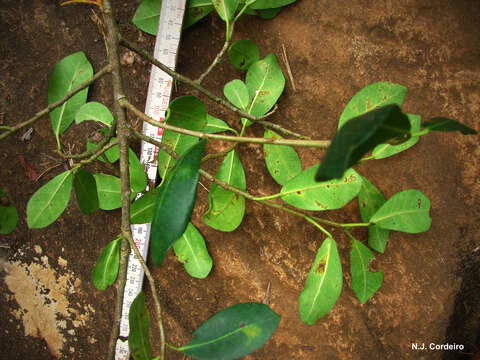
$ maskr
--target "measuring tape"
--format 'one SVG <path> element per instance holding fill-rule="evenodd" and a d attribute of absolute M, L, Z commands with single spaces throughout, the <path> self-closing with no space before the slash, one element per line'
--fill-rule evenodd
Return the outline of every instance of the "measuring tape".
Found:
<path fill-rule="evenodd" d="M 154 52 L 154 57 L 159 61 L 173 70 L 175 68 L 177 53 L 179 45 L 186 0 L 162 0 L 158 30 Z M 170 101 L 173 78 L 152 64 L 145 113 L 157 121 L 163 121 Z M 120 326 L 120 337 L 129 337 L 129 311 L 132 303 L 142 288 L 144 273 L 142 268 L 133 251 L 129 255 Z M 158 149 L 155 145 L 142 141 L 141 146 L 140 162 L 144 165 L 148 180 L 147 190 L 151 189 L 155 184 L 158 166 L 157 161 Z M 151 228 L 151 224 L 137 224 L 131 226 L 133 239 L 143 258 L 146 260 Z M 128 342 L 117 339 L 115 360 L 128 360 L 130 354 Z M 162 139 L 163 129 L 156 127 L 144 122 L 142 133 L 158 141 Z"/>

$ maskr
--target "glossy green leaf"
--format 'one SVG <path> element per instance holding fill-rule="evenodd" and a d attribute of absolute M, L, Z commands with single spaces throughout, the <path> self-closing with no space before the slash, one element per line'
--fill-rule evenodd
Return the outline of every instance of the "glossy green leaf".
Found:
<path fill-rule="evenodd" d="M 152 223 L 151 232 L 151 247 L 153 262 L 160 267 L 167 252 L 174 242 L 181 237 L 185 230 L 190 219 L 195 201 L 199 176 L 199 169 L 201 160 L 206 142 L 206 140 L 201 140 L 181 156 L 174 167 L 168 174 L 165 181 L 161 187 L 156 201 Z"/>
<path fill-rule="evenodd" d="M 206 247 L 205 242 L 203 237 L 196 227 L 191 223 L 189 222 L 185 231 L 181 237 L 173 244 L 175 254 L 179 261 L 184 264 L 185 269 L 189 275 L 193 277 L 203 279 L 210 273 L 213 263 L 212 259 Z"/>
<path fill-rule="evenodd" d="M 257 44 L 250 40 L 238 40 L 231 44 L 228 50 L 228 56 L 230 60 L 234 67 L 240 70 L 247 70 L 253 63 L 257 62 L 260 58 L 260 54 Z"/>
<path fill-rule="evenodd" d="M 69 92 L 93 76 L 93 67 L 83 52 L 77 52 L 64 58 L 56 65 L 51 77 L 48 92 L 48 104 L 51 104 L 61 99 Z M 74 120 L 75 113 L 86 102 L 88 91 L 88 87 L 76 94 L 63 104 L 50 112 L 50 117 L 53 130 L 59 145 L 59 137 L 71 124 Z"/>
<path fill-rule="evenodd" d="M 422 127 L 431 131 L 451 132 L 458 131 L 465 135 L 472 134 L 477 134 L 477 131 L 455 120 L 450 119 L 441 117 L 436 117 L 422 123 Z"/>
<path fill-rule="evenodd" d="M 234 133 L 236 133 L 236 131 L 228 126 L 228 124 L 222 120 L 212 116 L 209 114 L 207 114 L 207 123 L 205 127 L 202 131 L 206 133 L 217 133 L 221 132 L 230 131 Z"/>
<path fill-rule="evenodd" d="M 78 110 L 75 115 L 75 120 L 76 124 L 80 124 L 82 122 L 87 120 L 91 120 L 99 122 L 104 124 L 108 126 L 111 126 L 114 120 L 113 116 L 109 109 L 104 105 L 98 102 L 88 102 L 81 106 Z"/>
<path fill-rule="evenodd" d="M 341 178 L 346 170 L 355 164 L 368 152 L 380 144 L 395 141 L 395 143 L 400 143 L 407 140 L 410 129 L 410 123 L 406 115 L 401 112 L 400 108 L 396 105 L 386 105 L 386 106 L 373 110 L 348 121 L 339 129 L 326 152 L 316 176 L 316 181 L 323 181 L 335 178 Z"/>
<path fill-rule="evenodd" d="M 186 129 L 199 131 L 203 129 L 207 122 L 207 114 L 205 106 L 202 101 L 195 97 L 190 95 L 179 97 L 172 101 L 169 106 L 166 118 L 168 124 Z"/>
<path fill-rule="evenodd" d="M 292 147 L 284 145 L 278 145 L 264 144 L 264 150 L 265 160 L 268 171 L 275 181 L 281 185 L 284 185 L 299 174 L 300 174 L 302 170 L 300 158 L 297 153 Z M 278 139 L 283 138 L 271 130 L 266 129 L 264 135 L 265 138 L 270 139 Z"/>
<path fill-rule="evenodd" d="M 231 81 L 224 86 L 224 94 L 227 99 L 234 105 L 239 108 L 245 111 L 249 104 L 249 95 L 248 90 L 245 84 L 240 80 L 236 79 Z"/>
<path fill-rule="evenodd" d="M 341 208 L 354 198 L 360 191 L 362 179 L 352 168 L 346 171 L 344 178 L 321 182 L 315 181 L 315 175 L 320 165 L 316 165 L 303 171 L 298 175 L 283 186 L 281 190 L 282 199 L 289 204 L 301 209 L 322 211 L 323 210 L 329 210 Z"/>
<path fill-rule="evenodd" d="M 93 175 L 95 179 L 97 188 L 97 193 L 99 204 L 99 208 L 103 210 L 111 210 L 115 209 L 120 208 L 122 204 L 121 197 L 122 194 L 121 189 L 121 185 L 120 178 L 115 176 L 101 173 L 97 173 Z M 136 192 L 133 191 L 131 194 L 131 199 L 135 198 Z"/>
<path fill-rule="evenodd" d="M 162 143 L 168 146 L 179 155 L 181 155 L 194 145 L 198 143 L 198 138 L 191 136 L 170 131 L 164 131 L 162 138 Z M 167 172 L 171 170 L 174 166 L 176 164 L 176 160 L 165 152 L 160 150 L 158 153 L 158 170 L 159 174 L 162 179 L 166 176 Z"/>
<path fill-rule="evenodd" d="M 360 212 L 363 222 L 369 222 L 374 213 L 384 204 L 386 200 L 382 193 L 364 177 L 362 177 L 362 185 L 358 195 Z M 389 230 L 380 228 L 378 225 L 370 225 L 369 227 L 368 244 L 375 250 L 383 254 L 389 237 Z"/>
<path fill-rule="evenodd" d="M 179 349 L 185 354 L 196 359 L 203 360 L 230 360 L 240 358 L 262 347 L 277 329 L 281 317 L 266 305 L 259 303 L 244 303 L 234 305 L 221 311 L 210 318 L 204 323 L 193 333 L 191 342 Z"/>
<path fill-rule="evenodd" d="M 209 194 L 209 210 L 203 215 L 203 219 L 206 224 L 215 229 L 228 232 L 235 230 L 242 222 L 245 211 L 245 198 L 231 191 L 226 190 L 213 182 Z M 246 183 L 245 174 L 242 165 L 238 156 L 234 150 L 227 154 L 216 175 L 216 178 L 242 190 L 246 190 Z"/>
<path fill-rule="evenodd" d="M 157 196 L 160 189 L 156 188 L 145 193 L 131 205 L 131 224 L 142 224 L 151 223 L 153 218 L 154 209 Z"/>
<path fill-rule="evenodd" d="M 342 276 L 342 269 L 340 259 L 335 241 L 331 238 L 326 238 L 318 250 L 314 263 L 307 278 L 305 286 L 298 300 L 301 320 L 308 325 L 312 325 L 319 319 L 328 313 L 335 304 L 341 292 L 343 279 Z"/>
<path fill-rule="evenodd" d="M 121 238 L 117 238 L 109 243 L 102 251 L 100 255 L 97 260 L 92 273 L 92 280 L 95 287 L 99 290 L 105 290 L 116 281 L 118 274 L 119 269 L 120 257 Z"/>
<path fill-rule="evenodd" d="M 285 86 L 285 79 L 282 72 L 275 55 L 270 53 L 267 57 L 252 64 L 247 71 L 245 82 L 249 93 L 250 104 L 247 112 L 255 116 L 260 116 L 266 114 L 274 105 L 282 93 Z"/>
<path fill-rule="evenodd" d="M 1 189 L 0 190 L 0 234 L 8 234 L 12 232 L 15 228 L 17 224 L 18 220 L 18 212 L 14 205 L 10 203 Z"/>
<path fill-rule="evenodd" d="M 350 268 L 352 279 L 351 286 L 360 302 L 364 305 L 370 297 L 381 287 L 383 280 L 383 271 L 371 272 L 369 269 L 370 262 L 374 259 L 374 255 L 367 247 L 357 240 L 352 241 L 350 256 Z"/>
<path fill-rule="evenodd" d="M 255 9 L 266 9 L 279 8 L 290 4 L 295 2 L 297 0 L 256 0 L 251 6 L 250 4 L 250 8 Z"/>
<path fill-rule="evenodd" d="M 141 290 L 132 303 L 129 312 L 129 335 L 128 339 L 129 349 L 134 360 L 151 360 L 153 357 L 150 346 L 149 332 L 150 328 L 150 316 L 145 301 L 145 294 Z"/>
<path fill-rule="evenodd" d="M 414 145 L 418 142 L 419 138 L 418 136 L 413 136 L 406 141 L 398 145 L 384 144 L 377 145 L 374 149 L 371 156 L 375 159 L 380 159 L 385 158 L 406 150 Z M 421 116 L 412 114 L 406 114 L 411 126 L 411 133 L 414 133 L 420 131 L 420 126 Z"/>
<path fill-rule="evenodd" d="M 183 23 L 183 28 L 185 29 L 189 27 L 197 22 L 206 16 L 215 9 L 211 0 L 188 0 L 186 4 L 186 8 Z"/>
<path fill-rule="evenodd" d="M 427 231 L 430 227 L 431 223 L 431 219 L 429 215 L 430 207 L 430 201 L 423 193 L 417 190 L 409 189 L 411 190 L 405 190 L 396 194 L 386 201 L 372 217 L 370 221 L 382 228 L 410 233 L 418 233 Z"/>
<path fill-rule="evenodd" d="M 355 94 L 346 106 L 339 119 L 338 128 L 342 127 L 344 123 L 353 118 L 357 117 L 378 107 L 379 107 L 391 104 L 395 104 L 401 107 L 404 101 L 408 89 L 404 86 L 389 82 L 377 82 L 368 85 Z"/>
<path fill-rule="evenodd" d="M 137 9 L 132 19 L 132 21 L 139 29 L 152 35 L 156 35 L 158 30 L 158 26 L 159 16 L 161 8 L 161 0 L 143 0 Z"/>
<path fill-rule="evenodd" d="M 110 163 L 114 163 L 119 160 L 120 154 L 119 145 L 117 144 L 110 148 L 106 151 L 103 154 Z M 96 149 L 98 148 L 98 145 L 93 143 L 87 138 L 87 140 L 86 144 L 87 150 Z M 108 133 L 108 129 L 102 128 L 103 129 L 98 129 L 97 131 L 104 134 L 105 137 Z M 98 158 L 101 162 L 105 162 L 102 155 Z M 112 137 L 111 141 L 117 140 L 116 139 L 116 138 Z"/>
<path fill-rule="evenodd" d="M 74 175 L 73 184 L 77 201 L 81 211 L 85 214 L 89 214 L 94 212 L 99 209 L 99 204 L 95 178 L 94 178 L 92 174 L 86 170 L 79 168 Z"/>
<path fill-rule="evenodd" d="M 70 199 L 72 187 L 73 177 L 72 170 L 61 173 L 37 190 L 27 204 L 27 223 L 30 228 L 43 228 L 54 222 L 63 212 L 67 206 Z"/>
<path fill-rule="evenodd" d="M 140 192 L 144 191 L 147 185 L 147 177 L 144 169 L 138 158 L 131 148 L 129 148 L 129 169 L 130 185 L 132 189 L 136 192 Z"/>
<path fill-rule="evenodd" d="M 218 14 L 222 20 L 226 22 L 232 20 L 239 3 L 239 0 L 212 0 L 212 2 Z"/>

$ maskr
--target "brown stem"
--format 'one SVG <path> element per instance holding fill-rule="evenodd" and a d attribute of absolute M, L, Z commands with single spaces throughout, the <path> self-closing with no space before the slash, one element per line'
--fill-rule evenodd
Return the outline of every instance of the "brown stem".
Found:
<path fill-rule="evenodd" d="M 155 126 L 179 133 L 196 137 L 242 143 L 272 144 L 273 145 L 287 145 L 301 147 L 311 147 L 325 149 L 330 145 L 330 140 L 311 140 L 289 139 L 261 138 L 235 136 L 212 134 L 198 131 L 190 130 L 170 125 L 167 123 L 155 121 L 154 119 L 146 115 L 127 100 L 124 98 L 120 100 L 121 105 L 131 111 L 137 116 L 143 120 Z"/>
<path fill-rule="evenodd" d="M 213 101 L 230 110 L 240 116 L 248 119 L 254 121 L 262 120 L 268 117 L 271 114 L 267 114 L 262 116 L 254 116 L 243 111 L 227 101 L 217 96 L 210 91 L 206 89 L 197 82 L 172 70 L 168 67 L 157 60 L 146 51 L 122 37 L 120 37 L 120 44 L 135 52 L 152 64 L 156 66 L 176 80 L 189 86 L 197 90 L 205 95 Z"/>
<path fill-rule="evenodd" d="M 103 0 L 104 9 L 103 13 L 107 31 L 108 60 L 112 68 L 112 82 L 114 102 L 114 112 L 118 127 L 118 137 L 120 152 L 120 175 L 122 191 L 122 198 L 121 227 L 122 239 L 120 265 L 116 289 L 117 293 L 115 307 L 114 322 L 110 336 L 109 345 L 108 359 L 113 360 L 115 355 L 115 348 L 118 337 L 122 311 L 123 298 L 126 280 L 128 262 L 128 258 L 130 251 L 129 239 L 131 238 L 130 215 L 130 196 L 131 192 L 130 188 L 128 158 L 128 142 L 129 132 L 128 130 L 125 109 L 120 105 L 119 100 L 125 96 L 123 86 L 119 54 L 118 31 L 116 23 L 114 18 L 110 0 Z"/>
<path fill-rule="evenodd" d="M 242 190 L 216 178 L 212 175 L 202 169 L 199 170 L 200 175 L 222 187 L 225 189 L 233 192 L 252 201 L 258 202 L 266 206 L 278 209 L 303 218 L 310 222 L 313 220 L 319 223 L 336 227 L 345 228 L 357 226 L 365 226 L 365 224 L 344 224 L 313 216 L 305 212 L 299 211 L 271 201 L 269 200 L 258 200 L 258 198 L 253 195 Z M 132 135 L 137 137 L 158 147 L 162 150 L 167 152 L 171 156 L 177 160 L 180 156 L 167 145 L 164 144 L 136 131 L 134 131 Z"/>
<path fill-rule="evenodd" d="M 2 129 L 8 130 L 0 134 L 0 140 L 1 140 L 21 129 L 27 126 L 31 125 L 50 112 L 54 109 L 62 105 L 72 97 L 79 92 L 87 87 L 95 81 L 111 71 L 111 66 L 107 65 L 97 73 L 89 79 L 74 89 L 70 91 L 61 99 L 49 105 L 44 109 L 39 112 L 33 117 L 26 121 L 12 127 L 2 127 Z"/>
<path fill-rule="evenodd" d="M 205 71 L 205 72 L 201 74 L 197 80 L 194 80 L 199 84 L 201 84 L 204 79 L 213 69 L 221 60 L 223 56 L 228 48 L 230 41 L 226 40 L 221 50 L 210 65 Z"/>

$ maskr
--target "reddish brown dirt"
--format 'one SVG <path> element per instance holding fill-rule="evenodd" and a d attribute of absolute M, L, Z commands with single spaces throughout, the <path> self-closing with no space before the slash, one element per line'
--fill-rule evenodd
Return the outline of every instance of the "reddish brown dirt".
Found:
<path fill-rule="evenodd" d="M 207 206 L 207 193 L 200 188 L 193 220 L 205 237 L 215 266 L 206 280 L 191 279 L 171 253 L 162 268 L 152 270 L 159 285 L 168 342 L 177 345 L 187 342 L 192 331 L 211 315 L 233 303 L 264 300 L 269 282 L 271 286 L 270 306 L 283 317 L 278 330 L 265 346 L 246 359 L 467 359 L 480 349 L 479 320 L 480 313 L 479 292 L 480 149 L 478 136 L 446 135 L 427 135 L 413 148 L 393 158 L 367 163 L 361 169 L 388 197 L 403 189 L 418 188 L 431 199 L 433 224 L 429 232 L 416 235 L 392 233 L 385 255 L 377 255 L 376 267 L 385 273 L 384 286 L 367 304 L 361 305 L 349 287 L 348 266 L 349 240 L 339 231 L 332 229 L 340 250 L 346 280 L 340 299 L 332 311 L 311 328 L 300 321 L 297 308 L 298 297 L 323 235 L 301 219 L 249 202 L 243 224 L 233 233 L 223 233 L 210 229 L 200 219 Z M 252 39 L 260 45 L 262 57 L 273 51 L 279 56 L 284 43 L 296 86 L 295 93 L 289 80 L 279 103 L 279 110 L 270 120 L 315 138 L 330 138 L 335 132 L 337 119 L 348 100 L 363 86 L 376 81 L 393 81 L 409 87 L 404 109 L 427 118 L 438 115 L 456 118 L 479 130 L 480 100 L 480 2 L 468 1 L 439 1 L 375 2 L 359 0 L 346 4 L 334 1 L 318 2 L 299 0 L 270 22 L 248 17 L 239 22 L 233 39 Z M 44 230 L 31 230 L 26 227 L 25 210 L 28 199 L 41 185 L 61 171 L 59 166 L 35 182 L 30 179 L 20 157 L 39 175 L 56 161 L 47 157 L 56 146 L 48 118 L 37 123 L 31 141 L 22 142 L 17 134 L 0 143 L 0 185 L 20 211 L 20 223 L 13 233 L 0 239 L 9 245 L 8 260 L 3 266 L 0 302 L 0 359 L 104 358 L 112 320 L 114 291 L 96 292 L 90 280 L 92 266 L 100 251 L 119 232 L 119 211 L 84 217 L 73 200 L 60 219 Z M 2 1 L 0 5 L 1 73 L 0 121 L 9 125 L 27 119 L 45 106 L 50 73 L 57 62 L 65 56 L 82 49 L 98 71 L 105 63 L 103 40 L 91 18 L 91 8 L 83 5 L 60 7 L 57 1 L 39 0 Z M 191 77 L 198 76 L 222 46 L 223 24 L 216 16 L 211 16 L 184 33 L 177 69 Z M 265 195 L 279 190 L 262 163 L 262 148 L 243 144 L 239 149 L 250 193 Z M 143 109 L 150 67 L 138 59 L 125 70 L 127 96 Z M 140 1 L 113 1 L 123 34 L 152 50 L 154 38 L 141 33 L 129 22 Z M 226 81 L 244 76 L 225 61 L 204 83 L 218 95 Z M 414 351 L 411 343 L 448 343 L 464 344 L 464 352 Z M 84 139 L 94 128 L 70 128 L 62 139 L 64 146 L 76 144 L 74 151 L 83 150 Z M 103 79 L 91 87 L 89 98 L 112 106 L 108 79 Z M 344 209 L 326 214 L 326 218 L 348 222 L 359 220 L 357 203 L 353 202 Z M 238 128 L 239 118 L 207 101 L 209 111 Z M 322 153 L 300 150 L 304 168 L 318 162 Z M 251 126 L 246 134 L 262 136 L 262 129 Z M 219 163 L 214 161 L 206 164 L 205 169 L 215 173 Z M 183 355 L 168 351 L 167 359 L 182 359 Z M 152 341 L 158 351 L 158 333 L 153 329 Z M 177 95 L 190 92 L 183 86 L 178 86 Z M 364 231 L 354 231 L 358 239 L 365 240 Z M 100 164 L 90 169 L 106 172 Z"/>

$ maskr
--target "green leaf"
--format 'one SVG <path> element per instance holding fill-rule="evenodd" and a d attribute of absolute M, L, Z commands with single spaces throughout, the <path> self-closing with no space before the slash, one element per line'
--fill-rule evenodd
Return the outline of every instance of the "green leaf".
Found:
<path fill-rule="evenodd" d="M 275 181 L 281 185 L 284 185 L 303 171 L 302 170 L 300 158 L 297 153 L 292 147 L 284 145 L 278 145 L 264 144 L 264 150 L 265 160 L 268 171 Z M 271 130 L 266 129 L 264 135 L 265 139 L 280 139 L 283 138 Z"/>
<path fill-rule="evenodd" d="M 348 103 L 339 119 L 338 128 L 340 129 L 344 124 L 346 122 L 351 119 L 359 116 L 378 107 L 391 104 L 395 104 L 401 107 L 404 101 L 408 89 L 404 86 L 389 82 L 377 82 L 368 85 L 356 93 Z"/>
<path fill-rule="evenodd" d="M 168 146 L 179 155 L 183 154 L 190 148 L 194 145 L 198 143 L 198 138 L 195 137 L 166 130 L 163 134 L 162 139 L 162 143 Z M 175 159 L 165 152 L 160 150 L 158 153 L 158 170 L 159 174 L 162 179 L 166 176 L 167 172 L 171 170 L 176 163 L 176 159 Z"/>
<path fill-rule="evenodd" d="M 295 2 L 297 0 L 256 0 L 251 6 L 250 4 L 250 8 L 255 9 L 269 9 L 282 7 Z"/>
<path fill-rule="evenodd" d="M 161 0 L 143 0 L 137 9 L 132 19 L 132 21 L 137 27 L 143 31 L 152 35 L 156 35 L 158 30 L 158 26 L 159 16 L 161 8 Z"/>
<path fill-rule="evenodd" d="M 386 200 L 382 193 L 364 177 L 362 177 L 362 185 L 358 196 L 360 213 L 363 221 L 366 222 L 370 222 L 370 219 L 377 210 L 384 204 Z M 369 230 L 368 243 L 373 249 L 381 253 L 384 253 L 389 235 L 389 230 L 380 228 L 378 225 L 370 225 Z"/>
<path fill-rule="evenodd" d="M 209 194 L 209 209 L 202 217 L 205 223 L 211 227 L 218 230 L 228 232 L 235 230 L 241 224 L 245 211 L 245 198 L 231 191 L 226 190 L 213 182 Z M 242 165 L 238 156 L 234 150 L 227 154 L 216 175 L 216 178 L 242 190 L 246 190 L 246 183 L 245 174 Z"/>
<path fill-rule="evenodd" d="M 117 144 L 105 151 L 103 155 L 107 158 L 108 162 L 112 163 L 112 164 L 119 160 L 120 154 L 119 145 Z M 87 142 L 86 144 L 87 150 L 96 149 L 98 149 L 98 145 L 93 143 L 87 138 Z M 97 132 L 103 133 L 105 137 L 108 133 L 108 129 L 102 128 L 103 129 L 98 129 Z M 101 162 L 105 162 L 102 155 L 98 158 Z M 110 141 L 115 141 L 117 137 L 112 137 Z"/>
<path fill-rule="evenodd" d="M 226 22 L 232 20 L 239 3 L 239 0 L 212 0 L 212 2 L 218 14 L 222 20 Z"/>
<path fill-rule="evenodd" d="M 159 192 L 155 206 L 153 219 L 151 227 L 151 246 L 153 262 L 160 267 L 168 250 L 175 241 L 182 236 L 187 226 L 194 206 L 196 195 L 200 164 L 206 142 L 206 139 L 200 141 L 181 156 L 178 160 L 174 168 L 170 171 Z"/>
<path fill-rule="evenodd" d="M 332 238 L 328 237 L 323 242 L 318 251 L 313 265 L 307 278 L 305 286 L 299 298 L 299 309 L 301 320 L 308 325 L 312 325 L 319 319 L 328 313 L 335 304 L 342 290 L 342 268 L 336 244 Z"/>
<path fill-rule="evenodd" d="M 275 55 L 270 53 L 267 57 L 252 64 L 247 71 L 245 82 L 249 93 L 250 104 L 247 112 L 255 116 L 260 116 L 266 114 L 274 105 L 282 93 L 285 86 L 285 79 L 282 72 Z"/>
<path fill-rule="evenodd" d="M 92 280 L 95 287 L 99 290 L 106 290 L 109 286 L 113 284 L 117 278 L 118 273 L 119 269 L 120 258 L 120 254 L 121 236 L 108 244 L 102 251 L 98 258 L 93 270 L 92 275 Z"/>
<path fill-rule="evenodd" d="M 354 198 L 360 191 L 362 179 L 352 168 L 346 171 L 344 178 L 321 182 L 315 181 L 315 175 L 320 165 L 316 165 L 302 172 L 283 186 L 281 190 L 282 199 L 289 204 L 301 209 L 322 211 L 341 208 Z"/>
<path fill-rule="evenodd" d="M 30 228 L 43 228 L 53 223 L 63 212 L 69 203 L 72 188 L 73 176 L 72 171 L 70 170 L 62 173 L 54 178 L 44 185 L 32 196 L 27 205 L 27 223 Z"/>
<path fill-rule="evenodd" d="M 206 133 L 216 133 L 228 131 L 233 131 L 231 132 L 236 133 L 236 131 L 228 126 L 228 124 L 222 120 L 212 116 L 209 114 L 207 114 L 207 123 L 205 127 L 202 131 Z"/>
<path fill-rule="evenodd" d="M 224 86 L 224 94 L 227 99 L 234 105 L 242 110 L 246 110 L 249 104 L 249 95 L 248 90 L 245 84 L 240 80 L 236 79 L 231 81 Z"/>
<path fill-rule="evenodd" d="M 410 189 L 398 193 L 388 199 L 372 217 L 370 221 L 382 228 L 410 233 L 418 233 L 427 231 L 430 227 L 431 223 L 431 219 L 429 215 L 430 207 L 430 201 L 423 193 L 417 190 Z"/>
<path fill-rule="evenodd" d="M 230 60 L 234 67 L 240 70 L 247 70 L 253 63 L 257 62 L 260 58 L 260 54 L 257 44 L 250 40 L 238 40 L 231 44 L 228 50 L 228 56 Z"/>
<path fill-rule="evenodd" d="M 114 120 L 113 116 L 109 109 L 104 105 L 98 102 L 88 102 L 79 108 L 75 115 L 75 120 L 76 124 L 80 124 L 82 122 L 86 120 L 91 120 L 99 122 L 104 124 L 110 127 Z"/>
<path fill-rule="evenodd" d="M 237 359 L 246 355 L 262 347 L 275 331 L 277 328 L 281 317 L 266 305 L 259 303 L 244 303 L 234 305 L 223 310 L 211 317 L 204 323 L 193 333 L 191 342 L 179 349 L 185 354 L 196 359 L 203 360 L 226 360 Z"/>
<path fill-rule="evenodd" d="M 211 257 L 207 250 L 203 236 L 201 234 L 193 224 L 189 222 L 185 231 L 181 237 L 173 244 L 175 254 L 179 261 L 184 264 L 185 270 L 193 277 L 203 279 L 209 274 L 212 268 L 213 262 Z"/>
<path fill-rule="evenodd" d="M 361 176 L 361 186 L 360 190 L 358 194 L 359 206 L 361 217 L 364 222 L 369 222 L 371 218 L 375 213 L 386 201 L 384 195 L 365 177 Z"/>
<path fill-rule="evenodd" d="M 373 110 L 348 121 L 339 129 L 326 152 L 316 176 L 316 181 L 323 181 L 335 178 L 341 178 L 346 170 L 355 164 L 368 152 L 378 145 L 390 141 L 394 139 L 396 143 L 408 140 L 408 136 L 410 129 L 410 123 L 406 115 L 401 112 L 400 108 L 396 105 L 386 105 L 386 106 Z"/>
<path fill-rule="evenodd" d="M 142 290 L 136 297 L 132 303 L 129 312 L 129 326 L 130 330 L 128 340 L 129 348 L 134 360 L 151 360 L 153 357 L 150 346 L 149 332 L 150 328 L 150 316 L 145 303 L 145 295 Z"/>
<path fill-rule="evenodd" d="M 0 190 L 0 196 L 1 204 L 5 204 L 0 206 L 0 234 L 8 234 L 12 232 L 15 228 L 17 224 L 18 220 L 18 214 L 17 210 L 14 205 L 10 203 L 1 189 Z"/>
<path fill-rule="evenodd" d="M 131 224 L 142 224 L 151 223 L 153 218 L 154 209 L 157 196 L 160 189 L 156 188 L 145 193 L 131 205 Z"/>
<path fill-rule="evenodd" d="M 61 99 L 69 92 L 93 76 L 93 69 L 84 52 L 77 52 L 62 59 L 55 67 L 51 77 L 48 92 L 48 104 L 51 104 Z M 63 104 L 50 112 L 50 117 L 53 130 L 59 145 L 59 136 L 70 126 L 74 119 L 75 114 L 80 107 L 86 102 L 88 91 L 88 87 L 76 94 Z"/>
<path fill-rule="evenodd" d="M 271 19 L 275 17 L 280 13 L 283 8 L 281 7 L 277 8 L 267 9 L 261 9 L 257 10 L 258 16 L 262 18 L 263 19 L 267 20 Z"/>
<path fill-rule="evenodd" d="M 120 178 L 110 175 L 101 173 L 97 173 L 93 175 L 95 179 L 97 188 L 97 193 L 99 204 L 99 208 L 103 210 L 111 210 L 115 209 L 120 208 L 122 204 L 121 195 L 122 195 Z M 136 192 L 133 191 L 131 194 L 131 199 L 135 198 Z"/>
<path fill-rule="evenodd" d="M 201 19 L 208 15 L 209 13 L 213 11 L 214 7 L 211 0 L 188 0 L 186 4 L 186 8 L 183 23 L 183 30 L 189 27 L 197 22 Z"/>
<path fill-rule="evenodd" d="M 99 209 L 99 204 L 96 183 L 95 179 L 91 173 L 86 170 L 79 168 L 74 175 L 73 184 L 77 201 L 81 211 L 85 214 L 89 214 L 94 212 Z"/>
<path fill-rule="evenodd" d="M 361 303 L 365 304 L 370 297 L 381 287 L 383 280 L 383 271 L 374 272 L 369 271 L 369 264 L 374 259 L 374 255 L 367 247 L 357 240 L 353 240 L 350 255 L 350 267 L 352 279 L 351 286 Z"/>
<path fill-rule="evenodd" d="M 202 130 L 205 126 L 207 122 L 207 114 L 205 106 L 202 101 L 195 97 L 190 95 L 179 97 L 172 101 L 169 106 L 166 118 L 168 124 L 186 129 L 198 131 Z"/>
<path fill-rule="evenodd" d="M 144 169 L 142 165 L 133 150 L 129 148 L 129 169 L 130 185 L 133 191 L 137 192 L 141 192 L 146 189 L 147 183 L 147 177 Z"/>
<path fill-rule="evenodd" d="M 458 131 L 465 135 L 472 134 L 477 134 L 477 131 L 455 120 L 450 119 L 441 117 L 436 117 L 422 123 L 422 127 L 430 131 L 434 131 L 449 132 Z"/>
<path fill-rule="evenodd" d="M 371 156 L 375 159 L 380 159 L 385 158 L 406 150 L 414 145 L 418 142 L 419 138 L 418 136 L 413 136 L 406 141 L 401 144 L 397 145 L 383 144 L 377 145 L 374 149 Z M 420 126 L 421 116 L 412 114 L 406 114 L 411 126 L 411 133 L 414 133 L 420 131 Z"/>

